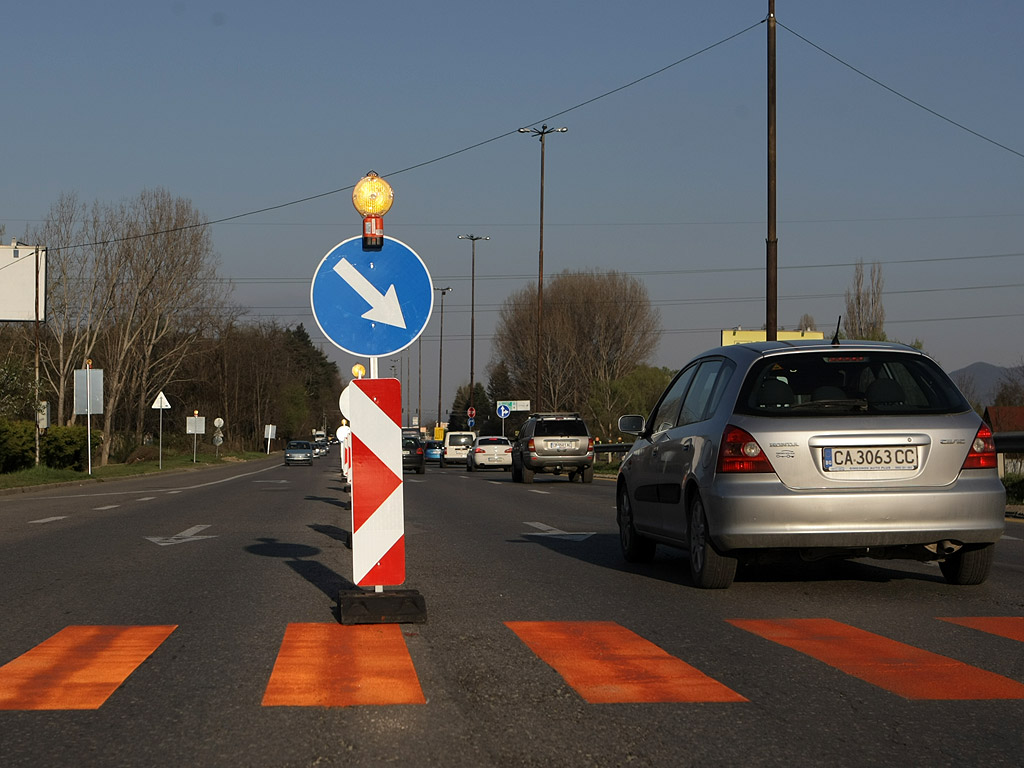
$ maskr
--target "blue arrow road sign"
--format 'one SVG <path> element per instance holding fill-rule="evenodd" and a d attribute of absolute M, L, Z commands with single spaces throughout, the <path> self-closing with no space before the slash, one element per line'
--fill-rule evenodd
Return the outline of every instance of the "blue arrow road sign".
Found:
<path fill-rule="evenodd" d="M 497 407 L 497 414 L 501 419 L 505 419 L 509 416 L 511 411 L 508 405 L 502 404 Z"/>
<path fill-rule="evenodd" d="M 434 292 L 429 272 L 418 254 L 402 242 L 385 235 L 381 251 L 363 251 L 361 235 L 338 244 L 323 258 L 314 275 L 311 287 L 311 303 L 315 320 L 326 337 L 344 352 L 363 357 L 379 357 L 389 355 L 406 348 L 416 340 L 425 328 L 432 311 Z"/>

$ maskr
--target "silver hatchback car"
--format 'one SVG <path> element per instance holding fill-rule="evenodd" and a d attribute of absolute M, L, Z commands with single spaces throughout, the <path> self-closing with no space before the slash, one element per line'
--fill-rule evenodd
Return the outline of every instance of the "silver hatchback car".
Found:
<path fill-rule="evenodd" d="M 759 343 L 718 348 L 697 357 L 679 372 L 646 420 L 641 416 L 621 416 L 618 429 L 638 436 L 621 465 L 617 482 L 617 517 L 623 554 L 628 561 L 650 560 L 659 542 L 688 550 L 692 580 L 701 588 L 726 588 L 733 582 L 738 562 L 788 552 L 810 560 L 828 557 L 870 557 L 937 561 L 948 583 L 977 585 L 986 579 L 1005 523 L 1005 491 L 997 473 L 992 434 L 945 373 L 929 357 L 908 346 L 882 342 L 842 342 L 837 345 L 814 341 Z"/>

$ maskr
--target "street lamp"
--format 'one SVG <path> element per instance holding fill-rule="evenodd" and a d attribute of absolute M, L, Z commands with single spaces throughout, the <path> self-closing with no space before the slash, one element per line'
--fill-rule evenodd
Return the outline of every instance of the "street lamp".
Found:
<path fill-rule="evenodd" d="M 552 133 L 563 133 L 567 131 L 567 127 L 549 129 L 547 125 L 542 125 L 541 129 L 531 128 L 520 128 L 518 132 L 532 135 L 538 137 L 541 145 L 540 221 L 539 261 L 537 305 L 536 338 L 536 377 L 534 411 L 542 411 L 541 398 L 542 360 L 543 283 L 544 231 L 545 143 L 545 136 Z"/>
<path fill-rule="evenodd" d="M 471 408 L 475 405 L 473 403 L 475 371 L 474 365 L 475 345 L 475 245 L 478 240 L 490 240 L 489 236 L 478 236 L 474 234 L 466 234 L 464 235 L 459 235 L 457 239 L 467 239 L 471 241 L 472 256 L 471 279 L 471 338 L 470 361 L 470 376 L 469 407 Z"/>
<path fill-rule="evenodd" d="M 438 403 L 437 427 L 441 426 L 442 404 L 443 363 L 443 332 L 444 310 L 444 298 L 447 293 L 452 291 L 452 287 L 436 288 L 433 290 L 441 292 L 440 318 L 439 366 Z"/>

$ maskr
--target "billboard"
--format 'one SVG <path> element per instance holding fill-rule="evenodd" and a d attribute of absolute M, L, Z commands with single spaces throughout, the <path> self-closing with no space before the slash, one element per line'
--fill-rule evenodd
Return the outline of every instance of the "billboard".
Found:
<path fill-rule="evenodd" d="M 766 341 L 766 330 L 752 330 L 730 329 L 721 331 L 721 342 L 722 346 Z M 820 331 L 805 330 L 793 331 L 777 330 L 777 337 L 778 341 L 811 340 L 824 340 L 824 333 Z"/>
<path fill-rule="evenodd" d="M 0 245 L 0 321 L 25 321 L 46 320 L 46 248 L 26 245 L 13 240 L 11 245 Z M 38 295 L 38 317 L 36 313 L 36 303 Z"/>

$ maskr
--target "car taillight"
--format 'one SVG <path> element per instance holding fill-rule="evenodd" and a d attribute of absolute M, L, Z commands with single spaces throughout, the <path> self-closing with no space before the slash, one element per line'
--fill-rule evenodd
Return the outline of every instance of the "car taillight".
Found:
<path fill-rule="evenodd" d="M 528 451 L 532 453 L 533 452 L 535 452 L 535 441 L 532 437 L 528 442 Z"/>
<path fill-rule="evenodd" d="M 416 451 L 418 455 L 422 455 L 424 452 L 421 446 Z"/>
<path fill-rule="evenodd" d="M 504 450 L 504 453 L 512 453 L 512 449 L 511 446 Z"/>
<path fill-rule="evenodd" d="M 961 469 L 993 468 L 997 466 L 997 456 L 994 441 L 991 430 L 988 425 L 983 423 L 979 428 Z"/>
<path fill-rule="evenodd" d="M 478 453 L 480 454 L 485 453 L 485 449 L 479 447 L 474 450 L 474 453 Z"/>
<path fill-rule="evenodd" d="M 594 437 L 590 437 L 588 441 L 588 452 L 593 452 L 595 443 Z"/>
<path fill-rule="evenodd" d="M 724 431 L 719 452 L 718 473 L 749 473 L 774 472 L 772 465 L 755 439 L 745 430 L 729 425 Z"/>

